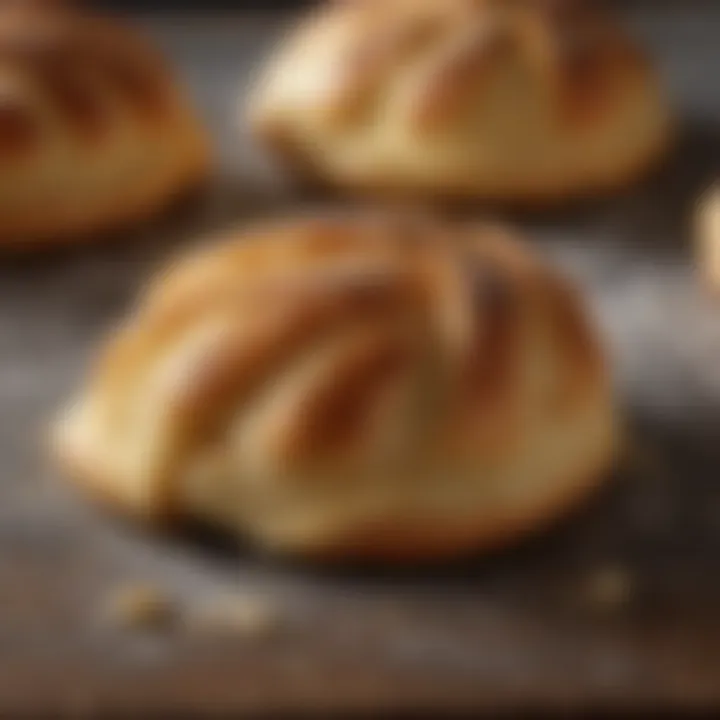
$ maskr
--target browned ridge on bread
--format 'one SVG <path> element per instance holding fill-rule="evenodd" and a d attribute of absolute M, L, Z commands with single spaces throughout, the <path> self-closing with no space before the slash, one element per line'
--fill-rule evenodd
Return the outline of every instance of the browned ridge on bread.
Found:
<path fill-rule="evenodd" d="M 135 312 L 106 346 L 81 398 L 58 425 L 57 450 L 71 472 L 96 493 L 132 513 L 148 518 L 192 517 L 219 524 L 277 550 L 311 555 L 392 559 L 437 557 L 502 543 L 554 517 L 597 484 L 614 456 L 617 428 L 607 370 L 594 333 L 575 291 L 502 229 L 486 226 L 457 226 L 412 216 L 359 215 L 303 219 L 246 230 L 170 268 L 147 290 Z"/>
<path fill-rule="evenodd" d="M 496 200 L 545 201 L 614 188 L 632 180 L 660 156 L 669 138 L 669 115 L 651 67 L 637 47 L 608 13 L 589 1 L 507 0 L 361 0 L 328 4 L 312 14 L 287 40 L 260 80 L 248 112 L 258 135 L 296 170 L 319 181 L 355 190 L 397 194 L 481 197 Z"/>
<path fill-rule="evenodd" d="M 207 141 L 190 105 L 157 52 L 138 34 L 121 23 L 60 2 L 6 2 L 0 2 L 0 168 L 0 243 L 22 246 L 38 241 L 71 240 L 79 234 L 103 230 L 150 214 L 204 177 L 208 161 Z"/>

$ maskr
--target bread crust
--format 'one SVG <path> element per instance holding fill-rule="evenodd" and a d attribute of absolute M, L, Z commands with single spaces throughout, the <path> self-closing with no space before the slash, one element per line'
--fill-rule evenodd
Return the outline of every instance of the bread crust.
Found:
<path fill-rule="evenodd" d="M 568 184 L 562 187 L 546 185 L 520 191 L 510 191 L 489 185 L 484 187 L 453 186 L 448 184 L 413 186 L 411 182 L 400 183 L 388 177 L 377 177 L 361 182 L 324 177 L 312 160 L 270 132 L 265 133 L 260 127 L 256 131 L 263 144 L 291 175 L 298 187 L 310 190 L 320 189 L 344 196 L 353 195 L 369 202 L 383 202 L 391 205 L 462 209 L 477 208 L 478 201 L 489 207 L 509 208 L 518 211 L 545 211 L 561 207 L 569 201 L 579 201 L 613 196 L 641 183 L 662 168 L 674 145 L 674 126 L 668 121 L 667 130 L 658 140 L 658 145 L 645 155 L 637 157 L 635 166 L 619 169 L 617 175 L 583 185 Z"/>
<path fill-rule="evenodd" d="M 584 507 L 600 489 L 613 479 L 613 471 L 620 441 L 617 436 L 608 441 L 604 454 L 586 474 L 571 478 L 566 484 L 567 490 L 553 498 L 545 498 L 530 509 L 511 518 L 489 518 L 482 513 L 462 523 L 397 519 L 377 521 L 346 529 L 343 533 L 316 544 L 272 546 L 265 549 L 281 555 L 294 556 L 322 564 L 335 564 L 344 562 L 380 564 L 419 564 L 440 562 L 497 551 L 547 531 Z M 101 508 L 125 519 L 171 531 L 188 520 L 199 519 L 166 505 L 153 507 L 148 514 L 147 508 L 131 508 L 123 497 L 113 490 L 113 481 L 96 466 L 80 450 L 62 442 L 55 442 L 53 451 L 68 477 Z M 224 532 L 237 535 L 237 528 L 221 527 Z M 211 521 L 204 517 L 202 524 L 213 525 Z"/>

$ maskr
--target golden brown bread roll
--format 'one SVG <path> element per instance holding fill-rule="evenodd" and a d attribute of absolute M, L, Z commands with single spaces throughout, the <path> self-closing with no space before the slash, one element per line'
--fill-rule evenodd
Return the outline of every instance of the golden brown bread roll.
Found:
<path fill-rule="evenodd" d="M 523 204 L 545 203 L 618 188 L 632 181 L 660 157 L 669 139 L 669 113 L 649 64 L 621 28 L 591 2 L 580 0 L 357 0 L 331 3 L 305 20 L 284 44 L 261 77 L 249 107 L 250 120 L 258 136 L 301 175 L 323 183 L 375 194 L 451 198 L 479 198 Z"/>
<path fill-rule="evenodd" d="M 703 194 L 699 201 L 697 211 L 696 244 L 696 261 L 701 277 L 709 289 L 715 291 L 720 289 L 720 183 L 716 183 Z"/>
<path fill-rule="evenodd" d="M 61 2 L 2 1 L 0 9 L 0 246 L 33 247 L 39 242 L 69 241 L 150 215 L 206 176 L 209 145 L 188 101 L 157 53 L 136 33 L 115 20 L 101 17 Z"/>
<path fill-rule="evenodd" d="M 549 520 L 579 500 L 604 477 L 615 451 L 618 431 L 605 363 L 575 292 L 499 228 L 443 225 L 409 216 L 364 216 L 299 220 L 238 233 L 225 244 L 193 256 L 158 277 L 135 312 L 106 347 L 84 393 L 58 426 L 56 447 L 65 466 L 90 489 L 133 514 L 152 519 L 189 517 L 226 527 L 273 550 L 311 556 L 395 560 L 436 558 L 501 544 Z"/>

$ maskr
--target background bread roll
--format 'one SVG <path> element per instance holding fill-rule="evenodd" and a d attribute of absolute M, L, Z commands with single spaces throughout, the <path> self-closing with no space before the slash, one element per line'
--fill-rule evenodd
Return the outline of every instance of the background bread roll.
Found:
<path fill-rule="evenodd" d="M 39 242 L 67 241 L 148 216 L 204 178 L 208 164 L 208 142 L 184 94 L 157 53 L 139 35 L 118 22 L 61 2 L 17 2 L 0 2 L 0 246 L 33 247 Z"/>
<path fill-rule="evenodd" d="M 699 200 L 696 215 L 695 241 L 696 249 L 696 262 L 700 275 L 708 288 L 717 291 L 720 287 L 720 183 L 716 183 L 704 193 Z"/>
<path fill-rule="evenodd" d="M 620 188 L 633 181 L 662 155 L 669 138 L 669 114 L 654 73 L 639 49 L 607 14 L 586 0 L 360 0 L 356 2 L 333 2 L 308 16 L 286 40 L 259 79 L 248 111 L 257 135 L 301 176 L 348 189 L 378 194 L 479 198 L 520 203 L 541 203 Z"/>

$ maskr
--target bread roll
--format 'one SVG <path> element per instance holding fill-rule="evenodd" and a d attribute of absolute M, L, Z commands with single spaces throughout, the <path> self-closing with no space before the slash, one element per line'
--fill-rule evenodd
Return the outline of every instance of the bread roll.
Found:
<path fill-rule="evenodd" d="M 573 197 L 612 191 L 633 181 L 658 160 L 669 142 L 669 111 L 649 62 L 613 19 L 585 0 L 356 0 L 352 2 L 331 2 L 311 15 L 288 37 L 259 79 L 249 106 L 250 121 L 258 136 L 296 173 L 313 181 L 373 195 L 452 199 L 480 199 L 524 205 L 554 203 Z"/>
<path fill-rule="evenodd" d="M 56 447 L 63 465 L 90 490 L 134 515 L 157 521 L 191 517 L 249 538 L 272 551 L 315 557 L 384 561 L 429 560 L 500 545 L 546 522 L 575 504 L 604 479 L 617 447 L 618 426 L 607 371 L 597 340 L 575 291 L 500 228 L 446 224 L 409 216 L 361 215 L 302 219 L 238 232 L 224 243 L 186 259 L 158 276 L 126 323 L 111 338 L 79 399 L 57 425 Z"/>
<path fill-rule="evenodd" d="M 701 277 L 708 288 L 713 291 L 720 289 L 720 183 L 716 182 L 713 186 L 704 193 L 698 202 L 696 226 L 696 263 Z"/>
<path fill-rule="evenodd" d="M 7 1 L 0 2 L 0 194 L 0 245 L 28 248 L 72 240 L 147 217 L 205 177 L 208 164 L 208 143 L 188 101 L 159 55 L 136 32 L 116 21 L 59 2 Z"/>

